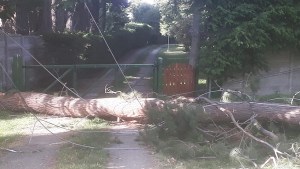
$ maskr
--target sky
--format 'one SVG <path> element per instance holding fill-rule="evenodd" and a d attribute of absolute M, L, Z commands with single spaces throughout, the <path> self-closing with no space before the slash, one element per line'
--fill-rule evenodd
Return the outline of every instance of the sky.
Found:
<path fill-rule="evenodd" d="M 155 2 L 155 0 L 140 0 L 140 1 L 145 3 L 154 4 Z M 129 0 L 129 2 L 131 1 L 133 0 Z"/>
<path fill-rule="evenodd" d="M 150 4 L 154 4 L 155 3 L 154 0 L 142 0 L 142 2 L 149 3 Z"/>

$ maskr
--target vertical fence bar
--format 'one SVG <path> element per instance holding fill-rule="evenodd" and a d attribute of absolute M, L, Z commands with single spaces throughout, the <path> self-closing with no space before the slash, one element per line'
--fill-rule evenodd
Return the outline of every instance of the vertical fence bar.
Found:
<path fill-rule="evenodd" d="M 153 85 L 152 83 L 153 89 L 153 91 L 157 93 L 158 92 L 157 89 L 157 85 L 158 87 L 157 82 L 157 70 L 158 66 L 157 61 L 153 67 L 153 75 L 152 80 L 153 78 Z"/>

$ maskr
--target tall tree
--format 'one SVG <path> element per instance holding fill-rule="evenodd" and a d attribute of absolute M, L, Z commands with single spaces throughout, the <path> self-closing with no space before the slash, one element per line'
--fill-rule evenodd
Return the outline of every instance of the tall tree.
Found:
<path fill-rule="evenodd" d="M 145 23 L 153 27 L 153 28 L 157 34 L 160 33 L 160 17 L 161 19 L 159 8 L 156 6 L 146 3 L 140 3 L 138 4 L 137 4 L 132 7 L 130 12 L 132 13 L 132 21 L 135 22 Z"/>
<path fill-rule="evenodd" d="M 189 58 L 189 64 L 192 65 L 193 68 L 196 68 L 198 59 L 199 49 L 200 33 L 199 35 L 200 23 L 200 11 L 197 7 L 193 12 L 193 16 L 191 32 L 191 48 Z"/>
<path fill-rule="evenodd" d="M 8 20 L 13 18 L 15 13 L 15 1 L 13 0 L 9 1 L 5 0 L 0 0 L 0 18 L 2 23 L 5 23 L 7 19 Z"/>
<path fill-rule="evenodd" d="M 40 32 L 41 34 L 46 33 L 52 32 L 52 25 L 51 8 L 52 0 L 43 0 L 43 5 L 41 10 L 42 14 L 41 17 L 42 15 L 41 19 L 40 24 L 41 22 Z"/>
<path fill-rule="evenodd" d="M 92 0 L 90 3 L 90 7 L 92 15 L 94 19 L 95 20 L 91 19 L 91 21 L 90 32 L 94 33 L 98 33 L 98 31 L 96 25 L 99 25 L 100 13 L 100 1 L 98 0 Z"/>
<path fill-rule="evenodd" d="M 200 26 L 201 10 L 203 3 L 199 3 L 199 1 L 193 0 L 170 0 L 160 3 L 161 11 L 163 15 L 162 20 L 163 28 L 167 34 L 174 36 L 179 42 L 184 44 L 186 50 L 190 50 L 189 62 L 194 69 L 198 63 L 199 51 L 199 43 L 200 37 L 199 32 Z M 188 32 L 186 28 L 190 25 L 190 29 Z"/>
<path fill-rule="evenodd" d="M 19 34 L 24 35 L 28 35 L 29 33 L 29 10 L 26 6 L 26 5 L 24 1 L 17 1 L 16 6 L 16 33 Z"/>
<path fill-rule="evenodd" d="M 87 11 L 85 6 L 85 2 L 81 1 L 82 0 L 77 0 L 75 7 L 73 18 L 73 24 L 72 26 L 75 31 L 83 31 L 87 32 L 89 31 L 90 21 L 90 17 L 88 11 Z"/>
<path fill-rule="evenodd" d="M 108 0 L 100 0 L 100 17 L 99 15 L 100 22 L 99 20 L 100 28 L 103 30 L 101 31 L 105 31 L 106 29 L 106 20 L 107 14 L 106 16 L 107 10 L 107 3 L 106 1 Z"/>
<path fill-rule="evenodd" d="M 264 59 L 263 55 L 265 51 L 271 48 L 288 48 L 299 49 L 300 30 L 295 28 L 299 27 L 300 12 L 299 1 L 289 0 L 276 1 L 272 0 L 247 0 L 243 1 L 233 0 L 214 0 L 210 1 L 184 0 L 169 0 L 159 2 L 162 15 L 162 28 L 169 33 L 171 32 L 174 37 L 188 37 L 187 40 L 177 38 L 180 42 L 184 42 L 186 46 L 191 49 L 191 55 L 196 56 L 194 50 L 200 49 L 200 56 L 201 71 L 206 73 L 210 77 L 228 77 L 237 72 L 244 74 L 250 72 L 254 73 L 260 70 L 265 70 L 267 65 Z M 188 29 L 179 29 L 185 18 L 194 18 L 192 23 L 185 22 L 188 27 L 190 23 L 191 31 L 185 31 Z M 190 60 L 193 65 L 199 61 L 194 61 Z M 200 38 L 199 44 L 197 44 L 197 38 Z M 181 36 L 184 34 L 188 36 Z"/>
<path fill-rule="evenodd" d="M 62 32 L 64 31 L 66 27 L 67 17 L 67 11 L 68 7 L 64 4 L 62 0 L 52 0 L 52 17 L 53 27 L 52 29 L 56 32 Z"/>
<path fill-rule="evenodd" d="M 298 1 L 286 0 L 279 1 L 267 0 L 263 1 L 257 0 L 252 1 L 252 0 L 241 1 L 233 0 L 216 0 L 212 1 L 207 1 L 204 15 L 205 15 L 203 22 L 204 30 L 201 45 L 202 56 L 201 65 L 202 71 L 208 75 L 214 77 L 229 77 L 239 72 L 242 74 L 253 72 L 252 73 L 265 69 L 267 65 L 264 59 L 263 55 L 265 51 L 271 48 L 277 50 L 281 48 L 299 48 L 299 42 L 300 38 L 299 29 L 295 29 L 300 26 L 300 9 Z"/>
<path fill-rule="evenodd" d="M 129 20 L 129 19 L 125 10 L 129 5 L 127 0 L 121 0 L 117 1 L 113 0 L 109 0 L 111 1 L 108 1 L 107 15 L 106 26 L 107 31 L 116 31 L 124 27 L 127 22 L 128 24 Z"/>

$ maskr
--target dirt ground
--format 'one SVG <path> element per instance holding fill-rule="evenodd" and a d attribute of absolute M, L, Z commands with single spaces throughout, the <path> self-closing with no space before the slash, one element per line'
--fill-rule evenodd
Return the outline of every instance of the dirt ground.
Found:
<path fill-rule="evenodd" d="M 0 168 L 7 169 L 54 169 L 57 155 L 60 147 L 64 142 L 62 139 L 67 137 L 69 132 L 63 129 L 54 126 L 48 125 L 47 126 L 51 132 L 55 133 L 54 135 L 44 128 L 41 124 L 37 122 L 24 130 L 25 136 L 14 146 L 10 148 L 17 152 L 11 152 L 7 151 L 4 156 L 0 157 Z M 113 144 L 109 147 L 106 148 L 110 157 L 106 168 L 117 168 L 140 169 L 159 169 L 159 161 L 155 158 L 154 153 L 140 142 L 137 141 L 139 126 L 133 125 L 115 124 L 111 129 L 113 137 L 119 140 L 121 144 Z M 97 76 L 92 85 L 84 92 L 84 98 L 92 98 L 99 97 L 104 90 L 104 86 L 112 81 L 112 71 L 108 71 L 105 77 L 98 78 Z M 73 122 L 72 118 L 58 117 L 40 117 L 52 123 L 67 126 Z M 140 78 L 140 80 L 136 81 L 133 86 L 143 86 L 137 89 L 140 92 L 150 92 L 149 86 L 145 85 L 138 85 L 144 83 L 144 78 Z M 132 53 L 128 59 L 121 62 L 122 63 L 132 63 L 140 53 L 148 49 L 141 49 Z M 156 55 L 161 47 L 158 47 L 151 52 L 150 52 L 145 61 L 145 63 L 153 63 Z M 144 77 L 149 75 L 150 71 L 148 70 L 141 69 L 137 74 Z"/>

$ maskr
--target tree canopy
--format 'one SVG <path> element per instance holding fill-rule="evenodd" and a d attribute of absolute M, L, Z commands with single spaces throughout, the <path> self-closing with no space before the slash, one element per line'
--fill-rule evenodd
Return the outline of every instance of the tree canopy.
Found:
<path fill-rule="evenodd" d="M 117 32 L 122 30 L 130 20 L 128 10 L 132 16 L 132 21 L 145 23 L 151 26 L 158 33 L 167 34 L 176 38 L 179 43 L 184 43 L 186 51 L 196 47 L 200 51 L 198 55 L 200 71 L 205 73 L 209 77 L 215 78 L 224 77 L 229 77 L 237 71 L 243 74 L 251 72 L 254 73 L 258 71 L 267 69 L 267 64 L 263 57 L 266 51 L 271 50 L 287 49 L 295 51 L 300 47 L 300 2 L 295 0 L 205 0 L 201 1 L 195 0 L 168 0 L 156 1 L 157 5 L 144 4 L 139 1 L 117 0 L 29 0 L 25 1 L 17 0 L 0 0 L 0 17 L 3 24 L 8 20 L 14 20 L 16 32 L 23 35 L 30 34 L 39 34 L 47 32 L 61 32 L 66 31 L 77 32 L 79 31 L 97 34 L 96 28 L 85 6 L 86 3 L 95 19 L 97 24 L 103 31 L 112 32 Z M 199 44 L 192 45 L 192 38 L 199 38 Z M 195 25 L 195 14 L 199 15 L 196 21 L 197 25 Z M 196 26 L 199 31 L 194 31 Z"/>
<path fill-rule="evenodd" d="M 132 21 L 135 22 L 141 23 L 145 23 L 151 26 L 152 26 L 155 31 L 155 32 L 160 33 L 160 20 L 161 16 L 158 7 L 150 4 L 144 3 L 131 3 L 132 7 L 131 7 L 130 11 L 132 14 Z"/>
<path fill-rule="evenodd" d="M 209 76 L 229 76 L 235 72 L 249 73 L 258 71 L 266 68 L 266 64 L 263 55 L 267 50 L 274 49 L 274 50 L 287 48 L 292 49 L 299 47 L 300 33 L 298 28 L 300 25 L 300 13 L 299 2 L 288 0 L 279 1 L 269 0 L 246 0 L 242 1 L 234 0 L 215 0 L 207 2 L 205 9 L 201 12 L 203 13 L 202 19 L 203 23 L 201 33 L 201 49 L 202 57 L 201 61 L 203 69 Z"/>
<path fill-rule="evenodd" d="M 169 0 L 160 2 L 160 8 L 162 15 L 162 27 L 168 34 L 172 34 L 177 40 L 185 45 L 188 50 L 191 46 L 191 38 L 193 35 L 191 29 L 192 25 L 191 20 L 196 9 L 200 12 L 200 17 L 198 21 L 200 23 L 198 28 L 200 32 L 199 36 L 200 40 L 198 47 L 200 50 L 199 58 L 200 70 L 208 76 L 213 78 L 228 77 L 237 72 L 246 73 L 255 72 L 267 69 L 267 64 L 263 56 L 267 50 L 279 50 L 284 49 L 295 50 L 299 48 L 300 36 L 299 26 L 300 22 L 300 8 L 299 1 L 291 0 L 207 0 L 203 1 L 189 0 Z"/>
<path fill-rule="evenodd" d="M 5 24 L 7 20 L 11 20 L 15 21 L 15 28 L 17 33 L 25 35 L 34 33 L 39 34 L 47 32 L 62 32 L 66 30 L 74 32 L 78 31 L 93 32 L 95 29 L 94 24 L 85 5 L 88 6 L 97 24 L 101 24 L 101 28 L 105 31 L 116 30 L 122 28 L 129 21 L 125 10 L 129 5 L 127 0 L 120 0 L 116 1 L 112 0 L 28 0 L 24 1 L 20 0 L 1 0 L 0 3 L 1 10 L 0 11 L 0 18 L 3 24 Z"/>

